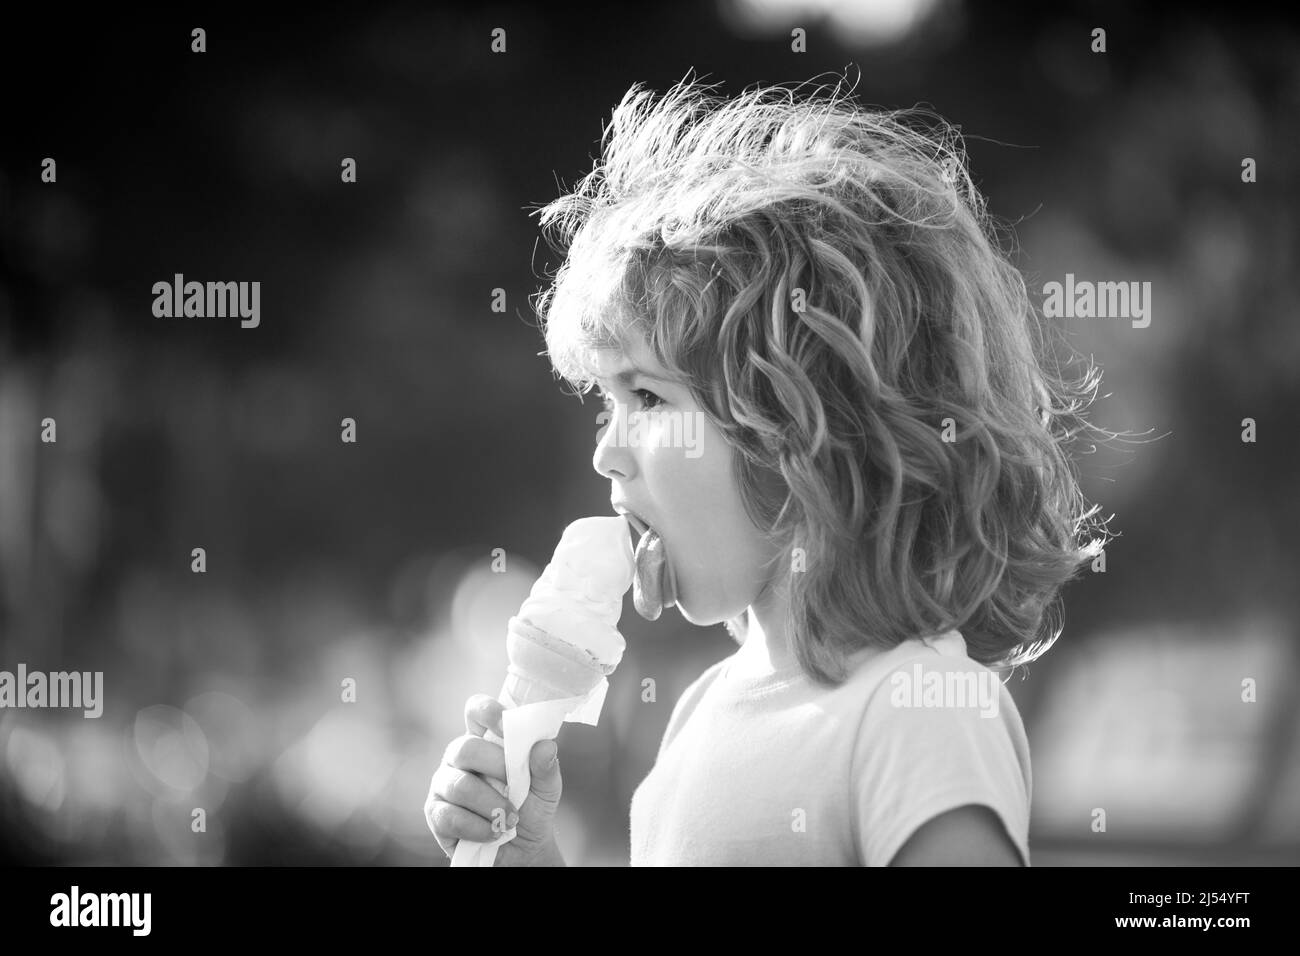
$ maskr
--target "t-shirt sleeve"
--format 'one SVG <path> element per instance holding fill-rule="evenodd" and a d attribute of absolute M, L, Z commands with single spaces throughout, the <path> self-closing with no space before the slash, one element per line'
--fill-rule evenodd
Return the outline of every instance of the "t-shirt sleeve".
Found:
<path fill-rule="evenodd" d="M 1028 834 L 1031 787 L 1028 744 L 1015 703 L 994 672 L 975 662 L 932 654 L 894 666 L 870 695 L 854 746 L 851 773 L 854 835 L 860 863 L 871 866 L 886 866 L 916 829 L 936 815 L 972 803 L 990 807 L 1001 821 L 1026 866 L 1029 862 Z"/>

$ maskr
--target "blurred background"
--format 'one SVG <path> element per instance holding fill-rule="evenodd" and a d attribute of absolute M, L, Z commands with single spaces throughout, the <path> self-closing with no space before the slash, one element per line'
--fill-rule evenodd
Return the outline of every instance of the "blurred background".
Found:
<path fill-rule="evenodd" d="M 1300 561 L 1296 415 L 1300 393 L 1299 32 L 1278 14 L 1119 3 L 1009 4 L 735 0 L 628 8 L 498 5 L 449 10 L 377 5 L 299 18 L 207 12 L 135 19 L 23 13 L 0 33 L 7 117 L 0 151 L 0 669 L 103 671 L 103 717 L 58 710 L 0 709 L 0 862 L 92 864 L 446 864 L 421 815 L 429 780 L 473 693 L 497 694 L 505 668 L 504 630 L 569 520 L 609 512 L 609 486 L 591 468 L 599 403 L 574 399 L 551 375 L 529 300 L 559 264 L 528 213 L 588 172 L 609 112 L 634 80 L 662 92 L 690 68 L 725 92 L 852 69 L 864 106 L 928 106 L 963 130 L 976 184 L 1015 234 L 1015 257 L 1034 291 L 1070 272 L 1080 279 L 1152 282 L 1153 321 L 1061 319 L 1071 343 L 1105 370 L 1093 423 L 1146 437 L 1079 458 L 1084 491 L 1114 518 L 1106 568 L 1065 588 L 1063 638 L 1008 684 L 1026 720 L 1034 757 L 1034 864 L 1300 863 Z M 629 645 L 597 727 L 565 725 L 560 846 L 571 864 L 627 864 L 629 799 L 652 762 L 673 703 L 689 682 L 735 647 L 722 626 L 696 629 L 673 611 L 649 625 L 627 599 L 622 628 Z M 176 273 L 200 280 L 261 281 L 261 326 L 244 330 L 237 319 L 154 318 L 152 284 Z M 341 158 L 356 158 L 357 183 L 340 183 Z M 42 158 L 57 159 L 57 183 L 40 182 Z M 793 26 L 807 29 L 807 53 L 790 51 Z M 206 29 L 207 53 L 190 52 L 192 28 Z M 507 52 L 489 52 L 493 28 L 506 29 Z M 340 442 L 342 418 L 356 419 L 356 443 Z M 1107 30 L 1107 52 L 1091 53 L 1093 28 Z M 57 420 L 57 443 L 40 441 L 44 418 Z M 1256 159 L 1258 182 L 1242 183 L 1243 158 Z M 657 702 L 640 701 L 645 676 L 657 681 Z M 206 573 L 190 571 L 194 547 L 206 549 Z M 1107 809 L 1106 833 L 1092 831 L 1093 807 Z M 1257 421 L 1257 442 L 1241 441 L 1244 417 Z M 191 832 L 193 808 L 205 809 L 207 832 Z"/>

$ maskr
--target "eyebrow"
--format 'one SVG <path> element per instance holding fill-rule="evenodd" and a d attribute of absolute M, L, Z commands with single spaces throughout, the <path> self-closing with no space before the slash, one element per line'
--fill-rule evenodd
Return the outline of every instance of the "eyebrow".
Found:
<path fill-rule="evenodd" d="M 659 376 L 633 366 L 620 371 L 614 375 L 612 381 L 626 389 L 630 389 L 632 381 L 639 376 L 644 379 L 667 385 L 677 384 L 674 379 Z"/>

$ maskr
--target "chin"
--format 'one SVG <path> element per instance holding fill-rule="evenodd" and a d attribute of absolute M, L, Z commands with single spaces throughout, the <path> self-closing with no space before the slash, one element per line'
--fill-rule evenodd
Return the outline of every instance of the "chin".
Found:
<path fill-rule="evenodd" d="M 735 616 L 737 612 L 729 614 L 721 612 L 716 609 L 703 609 L 697 608 L 693 610 L 687 607 L 680 599 L 675 605 L 676 609 L 687 622 L 697 626 L 711 626 L 724 623 Z"/>
<path fill-rule="evenodd" d="M 703 619 L 698 613 L 694 613 L 679 599 L 673 606 L 685 620 L 690 623 L 699 626 L 705 626 L 712 622 Z"/>
<path fill-rule="evenodd" d="M 671 609 L 675 610 L 686 620 L 691 623 L 697 623 L 695 619 L 680 600 L 676 600 Z M 665 608 L 666 613 L 670 608 Z"/>

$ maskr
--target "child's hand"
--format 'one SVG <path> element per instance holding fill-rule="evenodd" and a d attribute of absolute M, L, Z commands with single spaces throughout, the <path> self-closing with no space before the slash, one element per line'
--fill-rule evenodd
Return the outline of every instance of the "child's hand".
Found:
<path fill-rule="evenodd" d="M 451 741 L 433 777 L 424 809 L 427 821 L 443 851 L 451 858 L 460 839 L 490 843 L 511 827 L 510 814 L 518 812 L 517 837 L 498 848 L 494 866 L 554 865 L 560 861 L 554 838 L 553 818 L 561 795 L 561 777 L 557 758 L 549 766 L 545 766 L 555 753 L 556 741 L 546 739 L 535 744 L 530 755 L 531 788 L 521 808 L 515 808 L 485 777 L 500 782 L 504 790 L 506 775 L 503 746 L 483 738 L 489 728 L 499 738 L 503 736 L 501 721 L 504 705 L 487 695 L 477 694 L 467 699 L 465 713 L 468 733 Z"/>

